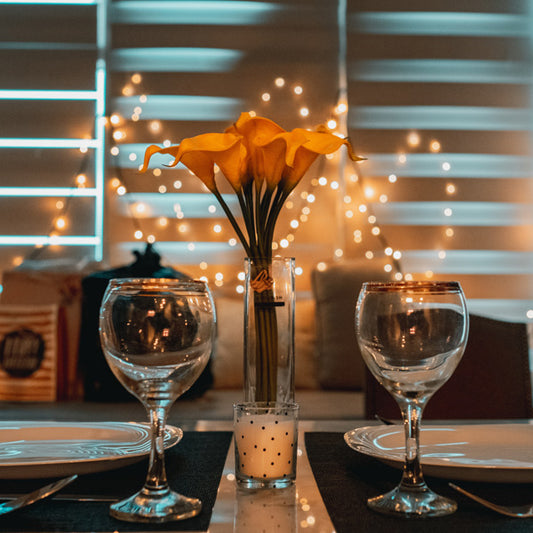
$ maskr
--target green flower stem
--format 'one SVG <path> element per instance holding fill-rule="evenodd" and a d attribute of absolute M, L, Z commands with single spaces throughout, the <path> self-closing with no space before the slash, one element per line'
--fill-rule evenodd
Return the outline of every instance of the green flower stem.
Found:
<path fill-rule="evenodd" d="M 253 292 L 253 303 L 255 318 L 256 359 L 255 363 L 256 393 L 255 401 L 275 402 L 277 395 L 278 340 L 277 318 L 273 292 L 270 288 L 262 292 Z M 252 279 L 254 279 L 265 269 L 271 272 L 270 261 L 252 259 Z"/>
<path fill-rule="evenodd" d="M 252 257 L 252 251 L 249 244 L 241 230 L 233 214 L 224 200 L 222 196 L 218 190 L 214 190 L 213 193 L 217 199 L 217 200 L 223 209 L 230 222 L 243 246 L 247 255 Z"/>
<path fill-rule="evenodd" d="M 275 224 L 288 194 L 282 187 L 259 190 L 254 182 L 251 181 L 240 190 L 236 191 L 248 238 L 247 240 L 235 217 L 223 199 L 218 190 L 214 191 L 216 197 L 237 234 L 248 257 L 252 259 L 251 270 L 251 280 L 255 279 L 265 269 L 270 275 L 272 271 L 272 246 Z M 273 290 L 269 289 L 262 292 L 254 292 L 250 299 L 255 319 L 255 384 L 256 388 L 254 401 L 275 402 L 277 398 L 278 350 L 278 327 Z"/>
<path fill-rule="evenodd" d="M 258 237 L 255 226 L 254 215 L 253 181 L 253 180 L 243 187 L 243 193 L 238 193 L 239 203 L 247 231 L 251 249 L 255 249 L 257 246 L 257 237 Z"/>
<path fill-rule="evenodd" d="M 278 188 L 274 199 L 271 207 L 265 227 L 266 241 L 272 243 L 275 226 L 278 217 L 281 211 L 283 205 L 288 196 L 288 194 L 283 190 Z"/>
<path fill-rule="evenodd" d="M 264 221 L 263 205 L 261 199 L 261 191 L 256 185 L 255 190 L 255 230 L 257 234 L 258 250 L 262 251 L 258 253 L 258 257 L 267 257 L 264 252 L 265 252 L 265 242 L 264 240 L 265 234 L 263 230 L 263 219 Z"/>
<path fill-rule="evenodd" d="M 267 187 L 261 200 L 258 194 L 257 203 L 255 204 L 259 206 L 258 211 L 259 214 L 258 219 L 257 226 L 262 235 L 266 234 L 267 230 L 269 211 L 271 207 L 272 195 L 274 190 Z"/>

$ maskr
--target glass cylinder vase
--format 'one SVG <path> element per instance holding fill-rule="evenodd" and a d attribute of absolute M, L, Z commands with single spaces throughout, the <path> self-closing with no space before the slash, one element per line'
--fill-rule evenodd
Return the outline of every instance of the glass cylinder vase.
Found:
<path fill-rule="evenodd" d="M 274 257 L 269 259 L 261 258 L 245 258 L 244 354 L 244 399 L 248 402 L 269 402 L 288 403 L 294 401 L 294 320 L 295 298 L 295 262 L 293 258 Z"/>

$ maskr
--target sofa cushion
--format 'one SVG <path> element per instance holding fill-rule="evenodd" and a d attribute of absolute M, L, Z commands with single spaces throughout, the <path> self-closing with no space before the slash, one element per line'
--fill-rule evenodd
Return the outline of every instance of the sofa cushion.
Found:
<path fill-rule="evenodd" d="M 244 307 L 243 300 L 239 298 L 216 297 L 217 317 L 217 344 L 212 366 L 214 377 L 214 387 L 218 389 L 243 389 L 243 317 Z M 301 389 L 318 389 L 315 358 L 315 319 L 314 302 L 310 299 L 297 299 L 295 309 L 295 387 Z"/>
<path fill-rule="evenodd" d="M 356 301 L 363 282 L 390 280 L 390 275 L 383 270 L 385 262 L 380 260 L 349 261 L 329 264 L 325 270 L 314 270 L 311 275 L 312 289 L 315 300 L 316 308 L 317 375 L 321 387 L 326 389 L 363 390 L 365 382 L 365 366 L 360 353 L 355 334 L 355 313 Z"/>

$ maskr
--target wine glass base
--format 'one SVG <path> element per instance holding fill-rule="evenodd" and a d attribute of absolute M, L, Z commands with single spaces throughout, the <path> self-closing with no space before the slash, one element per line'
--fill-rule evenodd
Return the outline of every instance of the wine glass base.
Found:
<path fill-rule="evenodd" d="M 160 495 L 153 495 L 143 490 L 126 499 L 110 505 L 110 515 L 115 518 L 123 521 L 134 522 L 143 522 L 158 523 L 181 520 L 193 517 L 199 514 L 203 505 L 199 499 L 186 497 L 169 490 Z"/>
<path fill-rule="evenodd" d="M 387 493 L 367 500 L 368 507 L 379 513 L 410 518 L 421 517 L 435 517 L 448 515 L 456 511 L 457 507 L 456 502 L 433 492 L 428 487 L 424 487 L 416 489 L 408 489 L 400 486 Z"/>

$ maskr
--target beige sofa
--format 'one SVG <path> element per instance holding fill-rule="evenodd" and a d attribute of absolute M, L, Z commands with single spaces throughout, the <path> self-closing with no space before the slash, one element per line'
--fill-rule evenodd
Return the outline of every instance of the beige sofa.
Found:
<path fill-rule="evenodd" d="M 297 293 L 295 318 L 295 369 L 296 399 L 301 405 L 301 417 L 308 419 L 327 419 L 332 418 L 351 419 L 363 417 L 364 366 L 355 340 L 354 325 L 355 302 L 362 281 L 369 279 L 382 279 L 386 276 L 382 270 L 369 269 L 370 261 L 333 263 L 324 270 L 312 272 L 312 292 L 303 294 Z M 179 400 L 175 409 L 188 419 L 227 419 L 232 417 L 232 403 L 243 400 L 242 379 L 243 300 L 239 298 L 215 294 L 218 319 L 218 337 L 216 350 L 211 363 L 214 380 L 213 386 L 202 397 L 191 400 Z M 52 303 L 65 307 L 66 328 L 69 340 L 68 346 L 69 368 L 75 367 L 80 311 L 80 281 L 88 273 L 54 269 L 54 271 L 12 271 L 5 276 L 6 286 L 1 304 L 18 304 Z M 79 401 L 81 396 L 65 399 Z"/>

